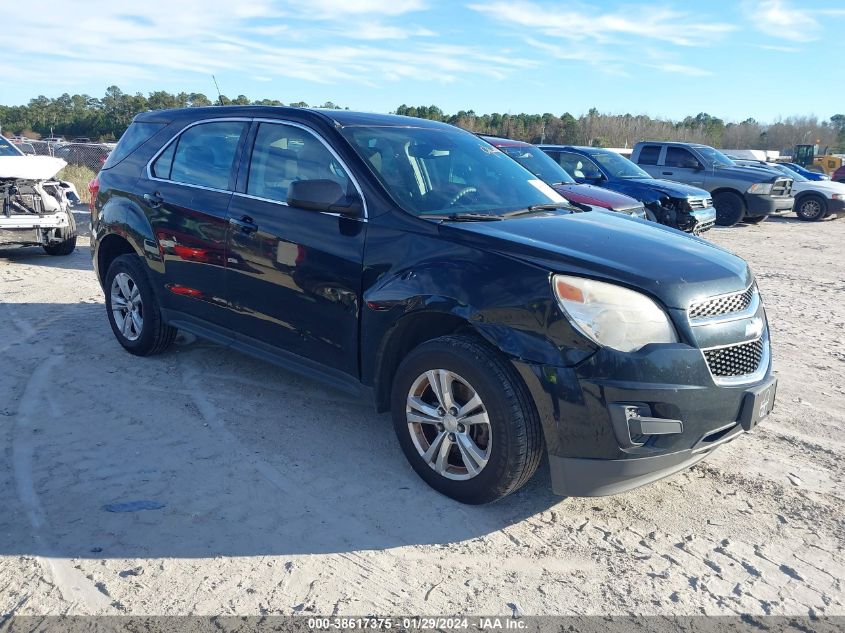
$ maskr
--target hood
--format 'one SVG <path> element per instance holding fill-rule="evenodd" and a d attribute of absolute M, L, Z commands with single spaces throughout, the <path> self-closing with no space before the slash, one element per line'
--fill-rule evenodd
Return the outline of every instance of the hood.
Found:
<path fill-rule="evenodd" d="M 686 309 L 692 301 L 702 297 L 745 290 L 753 277 L 744 260 L 719 247 L 674 229 L 611 212 L 594 211 L 569 214 L 553 213 L 513 218 L 501 221 L 485 222 L 445 223 L 440 227 L 443 236 L 474 247 L 529 261 L 556 273 L 566 273 L 601 279 L 639 289 L 657 298 L 667 307 Z"/>
<path fill-rule="evenodd" d="M 628 209 L 641 206 L 639 201 L 626 195 L 592 185 L 571 183 L 554 185 L 554 189 L 561 195 L 572 202 L 587 204 L 613 210 Z"/>
<path fill-rule="evenodd" d="M 806 191 L 815 191 L 832 194 L 836 193 L 841 194 L 845 194 L 845 183 L 826 180 L 824 181 L 811 181 L 799 182 L 794 182 L 792 190 L 794 194 Z"/>
<path fill-rule="evenodd" d="M 48 180 L 53 178 L 67 163 L 62 159 L 46 156 L 9 156 L 0 158 L 0 178 L 27 180 Z"/>
<path fill-rule="evenodd" d="M 607 182 L 605 186 L 623 194 L 630 196 L 647 203 L 658 199 L 664 196 L 675 198 L 702 197 L 710 197 L 710 193 L 703 189 L 696 187 L 672 181 L 650 178 L 640 178 L 638 179 L 620 179 Z"/>
<path fill-rule="evenodd" d="M 713 170 L 713 174 L 717 176 L 732 179 L 744 180 L 750 183 L 763 182 L 770 182 L 777 178 L 790 178 L 779 171 L 762 166 L 745 166 L 737 165 L 728 167 L 720 167 Z"/>

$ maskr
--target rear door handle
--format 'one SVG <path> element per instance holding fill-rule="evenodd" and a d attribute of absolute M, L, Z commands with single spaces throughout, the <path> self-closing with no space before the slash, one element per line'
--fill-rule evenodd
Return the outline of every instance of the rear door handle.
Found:
<path fill-rule="evenodd" d="M 230 218 L 229 223 L 231 226 L 239 228 L 244 233 L 249 234 L 258 231 L 258 226 L 250 216 L 244 216 L 240 218 Z"/>
<path fill-rule="evenodd" d="M 663 170 L 662 175 L 673 175 L 673 172 L 669 171 L 664 171 Z"/>
<path fill-rule="evenodd" d="M 142 196 L 144 201 L 152 208 L 157 208 L 161 206 L 164 202 L 164 200 L 157 191 L 154 193 L 146 193 Z"/>

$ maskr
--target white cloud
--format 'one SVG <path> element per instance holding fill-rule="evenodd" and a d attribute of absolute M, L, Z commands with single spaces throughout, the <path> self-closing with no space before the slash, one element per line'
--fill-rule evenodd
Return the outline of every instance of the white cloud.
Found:
<path fill-rule="evenodd" d="M 432 37 L 436 34 L 428 29 L 412 26 L 399 26 L 389 25 L 377 22 L 367 21 L 358 23 L 348 23 L 332 32 L 353 39 L 379 41 L 390 40 L 402 40 L 417 37 Z"/>
<path fill-rule="evenodd" d="M 332 17 L 354 15 L 373 15 L 396 16 L 425 9 L 427 4 L 421 0 L 298 0 L 288 3 L 311 17 Z"/>
<path fill-rule="evenodd" d="M 755 45 L 755 47 L 760 49 L 785 53 L 796 53 L 800 52 L 801 48 L 794 46 L 788 46 L 776 45 L 762 44 L 760 45 Z"/>
<path fill-rule="evenodd" d="M 313 11 L 336 14 L 336 19 L 305 20 L 295 17 L 305 3 L 280 3 L 269 0 L 180 0 L 146 0 L 142 15 L 130 15 L 115 3 L 92 0 L 45 0 L 37 13 L 20 1 L 4 7 L 4 19 L 17 27 L 4 33 L 4 65 L 13 70 L 9 75 L 30 86 L 33 93 L 77 92 L 94 82 L 127 86 L 129 82 L 155 89 L 162 85 L 195 85 L 210 81 L 210 76 L 231 73 L 266 82 L 294 79 L 323 84 L 350 82 L 373 86 L 404 79 L 442 84 L 473 76 L 501 79 L 516 70 L 534 65 L 530 59 L 498 54 L 498 45 L 486 49 L 468 45 L 440 45 L 434 33 L 422 27 L 391 23 L 392 17 L 424 8 L 421 0 L 394 0 L 388 3 L 372 0 L 309 0 Z M 288 83 L 285 97 L 295 98 L 293 91 Z M 400 41 L 412 39 L 413 46 Z"/>
<path fill-rule="evenodd" d="M 689 14 L 669 9 L 649 6 L 603 13 L 601 8 L 552 5 L 520 0 L 516 2 L 497 1 L 481 4 L 470 4 L 469 8 L 504 23 L 531 29 L 542 35 L 573 41 L 589 40 L 605 44 L 617 43 L 620 37 L 636 37 L 683 46 L 708 45 L 714 38 L 734 30 L 734 26 L 726 23 L 701 21 L 701 15 Z"/>
<path fill-rule="evenodd" d="M 659 64 L 648 64 L 647 66 L 664 72 L 694 77 L 708 76 L 713 74 L 711 71 L 696 67 L 682 64 L 670 63 L 661 63 Z"/>
<path fill-rule="evenodd" d="M 818 39 L 821 26 L 813 11 L 795 5 L 782 0 L 746 0 L 743 4 L 744 11 L 751 23 L 757 30 L 774 37 L 799 42 Z"/>

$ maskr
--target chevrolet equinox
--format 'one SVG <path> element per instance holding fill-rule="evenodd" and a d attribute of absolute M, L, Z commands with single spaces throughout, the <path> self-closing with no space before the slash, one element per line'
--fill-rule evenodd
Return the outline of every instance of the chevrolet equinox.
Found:
<path fill-rule="evenodd" d="M 617 213 L 575 210 L 551 188 L 483 139 L 446 124 L 396 116 L 274 107 L 215 107 L 149 112 L 136 117 L 92 185 L 93 264 L 103 287 L 109 324 L 121 346 L 137 356 L 163 352 L 180 328 L 371 399 L 378 411 L 390 410 L 400 445 L 417 474 L 439 492 L 466 503 L 487 503 L 515 491 L 533 475 L 545 450 L 549 457 L 553 491 L 563 495 L 606 495 L 628 490 L 686 468 L 754 426 L 772 410 L 775 389 L 766 316 L 755 280 L 745 261 L 696 237 Z"/>

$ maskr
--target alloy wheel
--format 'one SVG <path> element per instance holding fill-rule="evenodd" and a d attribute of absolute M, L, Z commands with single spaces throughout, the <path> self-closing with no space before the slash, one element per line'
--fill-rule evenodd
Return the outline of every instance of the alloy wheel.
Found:
<path fill-rule="evenodd" d="M 111 311 L 116 325 L 122 336 L 129 341 L 135 341 L 140 337 L 143 327 L 143 304 L 139 288 L 130 275 L 124 272 L 119 272 L 113 279 L 110 290 Z"/>
<path fill-rule="evenodd" d="M 810 219 L 814 219 L 818 217 L 822 212 L 822 208 L 820 203 L 814 199 L 810 199 L 802 203 L 801 208 L 802 214 L 806 217 Z"/>
<path fill-rule="evenodd" d="M 476 390 L 464 379 L 454 372 L 443 369 L 433 369 L 421 374 L 413 383 L 407 396 L 406 415 L 409 430 L 414 446 L 427 465 L 443 477 L 454 480 L 466 480 L 477 476 L 487 464 L 490 458 L 492 446 L 492 429 L 486 408 Z"/>

